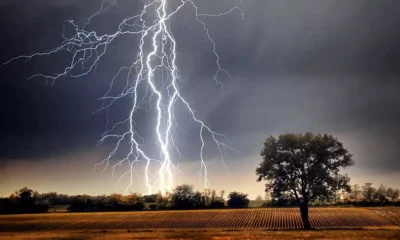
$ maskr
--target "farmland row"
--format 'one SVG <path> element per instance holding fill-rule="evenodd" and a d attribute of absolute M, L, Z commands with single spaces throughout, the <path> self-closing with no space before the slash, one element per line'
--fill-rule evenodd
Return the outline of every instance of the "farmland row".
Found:
<path fill-rule="evenodd" d="M 97 229 L 163 229 L 176 228 L 185 229 L 208 228 L 231 229 L 275 229 L 279 230 L 290 229 L 299 229 L 303 227 L 300 216 L 299 210 L 294 208 L 286 209 L 278 209 L 249 209 L 227 210 L 206 210 L 184 211 L 170 211 L 106 213 L 60 213 L 25 215 L 16 215 L 0 216 L 0 231 L 46 230 Z M 395 226 L 388 220 L 372 211 L 365 209 L 342 209 L 312 208 L 309 214 L 312 226 L 319 229 L 344 228 L 387 227 Z"/>

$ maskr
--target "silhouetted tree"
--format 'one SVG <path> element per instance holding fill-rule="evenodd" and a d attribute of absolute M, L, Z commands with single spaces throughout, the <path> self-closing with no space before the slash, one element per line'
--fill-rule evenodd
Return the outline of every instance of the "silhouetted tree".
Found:
<path fill-rule="evenodd" d="M 123 210 L 122 205 L 122 197 L 124 197 L 120 194 L 116 194 L 114 193 L 109 196 L 107 203 L 105 207 L 108 210 L 112 210 L 116 211 Z"/>
<path fill-rule="evenodd" d="M 41 201 L 47 203 L 51 207 L 56 204 L 62 204 L 64 203 L 60 203 L 59 196 L 56 192 L 47 192 L 49 193 L 44 193 L 40 194 Z"/>
<path fill-rule="evenodd" d="M 172 206 L 176 209 L 190 209 L 194 208 L 195 204 L 193 200 L 194 193 L 193 188 L 191 185 L 184 184 L 176 187 L 173 191 L 171 195 L 172 202 Z"/>
<path fill-rule="evenodd" d="M 19 190 L 16 191 L 17 196 L 17 202 L 19 203 L 21 211 L 24 213 L 27 213 L 34 212 L 35 204 L 33 197 L 33 190 L 26 187 L 24 187 Z"/>
<path fill-rule="evenodd" d="M 86 200 L 85 207 L 85 211 L 92 211 L 94 210 L 94 206 L 93 201 L 89 198 L 87 199 Z"/>
<path fill-rule="evenodd" d="M 15 190 L 15 194 L 19 197 L 20 200 L 25 201 L 23 200 L 28 200 L 32 199 L 33 193 L 34 191 L 33 190 L 26 187 L 24 187 L 20 189 L 16 191 Z"/>
<path fill-rule="evenodd" d="M 378 188 L 375 194 L 374 198 L 378 200 L 382 203 L 387 201 L 387 190 L 386 188 L 382 183 Z"/>
<path fill-rule="evenodd" d="M 211 193 L 211 197 L 210 202 L 208 206 L 205 206 L 213 209 L 220 208 L 224 208 L 225 206 L 224 196 L 225 192 L 224 190 L 221 190 L 219 195 L 218 197 L 215 190 L 212 190 Z"/>
<path fill-rule="evenodd" d="M 82 212 L 86 211 L 86 204 L 87 198 L 86 196 L 78 195 L 76 196 L 71 196 L 71 201 L 70 205 L 67 210 L 73 212 Z"/>
<path fill-rule="evenodd" d="M 223 200 L 216 200 L 212 202 L 211 202 L 209 206 L 209 208 L 213 209 L 224 208 L 225 206 L 225 204 Z"/>
<path fill-rule="evenodd" d="M 141 194 L 137 193 L 130 193 L 130 194 L 126 196 L 122 196 L 120 200 L 120 203 L 123 210 L 143 210 L 144 206 L 143 198 L 142 198 Z"/>
<path fill-rule="evenodd" d="M 154 210 L 158 209 L 157 208 L 157 204 L 150 204 L 149 207 L 149 209 Z"/>
<path fill-rule="evenodd" d="M 237 192 L 231 192 L 228 196 L 228 202 L 227 200 L 228 207 L 233 208 L 247 208 L 250 202 L 248 198 L 248 195 L 243 193 Z"/>
<path fill-rule="evenodd" d="M 217 195 L 215 190 L 214 189 L 211 191 L 210 202 L 210 203 L 213 202 L 217 200 Z"/>
<path fill-rule="evenodd" d="M 156 201 L 157 195 L 155 194 L 151 194 L 149 195 L 144 195 L 143 198 L 144 202 L 149 203 L 156 203 Z"/>
<path fill-rule="evenodd" d="M 353 165 L 352 155 L 344 148 L 342 143 L 330 135 L 324 134 L 325 135 L 311 133 L 299 134 L 281 134 L 278 138 L 272 136 L 266 139 L 261 154 L 263 160 L 260 165 L 256 170 L 258 177 L 257 181 L 266 180 L 266 191 L 271 190 L 273 196 L 278 198 L 284 193 L 291 193 L 295 198 L 299 205 L 304 228 L 309 229 L 311 226 L 308 217 L 308 210 L 309 202 L 320 196 L 331 198 L 337 190 L 342 189 L 350 192 L 349 180 L 349 176 L 339 174 L 339 169 Z"/>
<path fill-rule="evenodd" d="M 358 184 L 354 184 L 352 187 L 350 198 L 356 201 L 358 201 L 361 191 L 360 186 Z"/>
<path fill-rule="evenodd" d="M 201 192 L 197 191 L 192 195 L 191 200 L 192 204 L 192 208 L 197 208 L 195 209 L 201 208 L 205 208 L 203 207 L 207 206 L 202 203 L 202 196 Z"/>
<path fill-rule="evenodd" d="M 220 192 L 220 196 L 219 196 L 223 201 L 224 198 L 225 190 L 221 190 Z"/>
<path fill-rule="evenodd" d="M 362 188 L 362 193 L 364 197 L 364 199 L 371 203 L 372 202 L 374 201 L 374 195 L 375 197 L 376 190 L 373 186 L 372 188 L 372 183 L 365 183 L 363 187 Z"/>
<path fill-rule="evenodd" d="M 48 211 L 48 204 L 43 203 L 40 198 L 40 194 L 34 190 L 24 187 L 15 191 L 15 194 L 11 194 L 9 198 L 2 199 L 0 206 L 0 213 L 6 213 L 10 214 L 19 213 L 39 213 Z"/>
<path fill-rule="evenodd" d="M 394 193 L 394 189 L 390 187 L 388 189 L 387 187 L 386 193 L 388 202 L 389 201 L 394 201 L 392 198 L 392 197 Z"/>
<path fill-rule="evenodd" d="M 156 200 L 156 204 L 158 209 L 165 209 L 171 206 L 171 193 L 167 192 L 164 194 L 163 194 L 160 192 L 155 195 L 157 195 Z"/>
<path fill-rule="evenodd" d="M 266 206 L 278 206 L 282 207 L 295 206 L 297 205 L 296 199 L 292 194 L 288 193 L 284 193 L 279 196 L 280 197 L 274 198 L 273 198 L 271 202 L 266 204 Z"/>
<path fill-rule="evenodd" d="M 209 206 L 212 200 L 212 193 L 210 189 L 206 188 L 205 188 L 202 193 L 201 196 L 201 201 L 203 206 Z"/>
<path fill-rule="evenodd" d="M 393 189 L 393 193 L 392 191 L 389 196 L 391 200 L 391 201 L 395 202 L 399 200 L 400 196 L 400 191 L 399 189 L 395 189 L 394 191 Z"/>

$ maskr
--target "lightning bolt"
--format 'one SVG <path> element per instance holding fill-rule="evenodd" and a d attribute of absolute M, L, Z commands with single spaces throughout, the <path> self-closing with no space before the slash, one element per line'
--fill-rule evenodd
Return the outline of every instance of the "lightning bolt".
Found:
<path fill-rule="evenodd" d="M 11 62 L 21 59 L 30 60 L 36 57 L 51 55 L 65 51 L 71 53 L 71 60 L 63 71 L 52 75 L 41 73 L 32 75 L 29 79 L 41 78 L 52 84 L 61 77 L 79 78 L 95 71 L 99 62 L 104 56 L 110 44 L 118 38 L 127 35 L 138 35 L 140 39 L 136 59 L 128 66 L 122 66 L 111 80 L 108 91 L 99 99 L 103 102 L 100 110 L 107 110 L 107 119 L 106 130 L 99 141 L 100 145 L 107 139 L 115 139 L 116 144 L 106 157 L 93 167 L 103 166 L 102 173 L 111 166 L 113 175 L 116 168 L 127 162 L 129 166 L 127 171 L 120 176 L 118 183 L 127 175 L 130 179 L 130 183 L 126 188 L 126 192 L 132 187 L 135 170 L 138 163 L 144 164 L 145 184 L 150 194 L 152 191 L 152 185 L 155 179 L 160 179 L 160 190 L 171 190 L 173 186 L 173 173 L 179 170 L 177 161 L 173 161 L 172 150 L 181 158 L 181 153 L 175 142 L 176 129 L 180 129 L 175 119 L 174 112 L 177 102 L 181 103 L 199 128 L 198 134 L 201 144 L 199 151 L 200 164 L 199 175 L 204 174 L 204 187 L 209 183 L 207 168 L 203 155 L 205 146 L 204 134 L 209 134 L 219 150 L 222 163 L 226 167 L 223 156 L 227 148 L 233 150 L 230 146 L 225 134 L 217 133 L 196 116 L 195 111 L 181 93 L 178 83 L 179 76 L 178 72 L 176 48 L 177 42 L 170 28 L 170 19 L 186 5 L 192 7 L 197 21 L 202 27 L 208 39 L 212 45 L 212 51 L 215 57 L 217 69 L 213 78 L 217 84 L 223 84 L 218 81 L 218 76 L 223 73 L 229 76 L 228 71 L 220 66 L 220 58 L 216 50 L 216 43 L 211 37 L 203 17 L 221 17 L 235 11 L 239 12 L 243 20 L 245 16 L 239 7 L 234 7 L 225 12 L 214 14 L 200 13 L 196 4 L 191 0 L 180 0 L 174 9 L 169 5 L 167 0 L 161 0 L 143 1 L 143 8 L 140 13 L 126 18 L 118 25 L 118 29 L 112 34 L 99 34 L 95 31 L 86 30 L 92 20 L 110 9 L 116 1 L 103 0 L 100 8 L 97 12 L 90 16 L 84 26 L 80 27 L 71 20 L 67 22 L 75 29 L 71 37 L 65 37 L 65 30 L 62 35 L 64 39 L 59 46 L 46 52 L 39 52 L 29 55 L 22 55 L 11 59 L 0 66 L 3 67 Z M 147 110 L 149 105 L 156 108 L 156 122 L 154 129 L 160 157 L 154 158 L 143 148 L 144 139 L 139 135 L 135 117 L 141 109 Z M 132 97 L 131 106 L 129 114 L 125 120 L 110 125 L 108 120 L 109 108 L 117 101 L 126 97 Z M 111 94 L 117 77 L 126 73 L 124 89 L 117 95 Z M 115 163 L 111 163 L 124 142 L 129 143 L 129 151 Z M 162 85 L 158 84 L 157 77 L 160 72 L 162 73 Z M 126 127 L 122 134 L 117 133 L 120 127 Z M 156 171 L 152 170 L 152 166 L 156 166 Z"/>

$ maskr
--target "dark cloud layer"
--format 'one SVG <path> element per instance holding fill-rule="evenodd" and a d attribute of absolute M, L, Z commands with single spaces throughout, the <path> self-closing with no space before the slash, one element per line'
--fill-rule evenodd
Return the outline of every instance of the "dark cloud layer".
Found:
<path fill-rule="evenodd" d="M 400 4 L 397 0 L 373 1 L 346 1 L 324 0 L 280 1 L 203 1 L 198 1 L 201 11 L 218 12 L 235 4 L 240 5 L 245 13 L 245 21 L 240 20 L 240 13 L 206 20 L 210 27 L 210 33 L 216 42 L 222 65 L 231 72 L 231 79 L 221 75 L 225 87 L 221 89 L 211 78 L 216 69 L 215 59 L 203 34 L 196 32 L 202 28 L 194 21 L 191 8 L 173 18 L 173 29 L 178 42 L 178 56 L 182 78 L 181 84 L 186 96 L 195 107 L 200 117 L 221 132 L 227 132 L 233 146 L 240 152 L 229 155 L 233 161 L 257 155 L 262 141 L 267 135 L 291 131 L 298 132 L 309 131 L 326 132 L 346 136 L 344 140 L 357 152 L 357 164 L 361 168 L 383 171 L 400 171 L 399 151 L 396 145 L 400 140 L 400 93 L 399 71 L 400 55 L 400 31 L 397 25 L 400 19 L 398 12 Z M 96 73 L 81 79 L 61 79 L 52 86 L 36 80 L 30 81 L 24 80 L 28 76 L 39 71 L 54 72 L 66 63 L 61 55 L 54 58 L 44 58 L 25 63 L 19 61 L 0 69 L 1 87 L 0 162 L 9 159 L 38 159 L 95 147 L 105 127 L 105 112 L 94 113 L 101 105 L 96 99 L 104 94 L 111 78 L 119 65 L 131 61 L 135 53 L 130 50 L 136 39 L 119 39 L 111 48 L 116 51 L 101 62 Z M 65 20 L 74 19 L 81 24 L 99 7 L 101 1 L 53 1 L 47 0 L 38 2 L 17 0 L 11 0 L 0 3 L 0 13 L 3 18 L 0 63 L 17 55 L 53 48 L 59 43 Z M 112 31 L 121 18 L 138 10 L 131 1 L 117 1 L 116 5 L 101 18 L 94 20 L 93 27 L 102 26 L 101 31 Z M 191 159 L 198 151 L 198 142 L 187 135 L 179 140 L 185 145 L 183 152 Z M 113 117 L 127 110 L 127 105 L 120 103 L 114 111 Z M 196 126 L 182 124 L 191 131 Z"/>

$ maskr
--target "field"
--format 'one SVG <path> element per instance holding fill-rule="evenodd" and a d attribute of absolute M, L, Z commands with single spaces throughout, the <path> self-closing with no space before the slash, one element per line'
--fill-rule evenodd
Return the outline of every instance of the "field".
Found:
<path fill-rule="evenodd" d="M 350 208 L 310 208 L 310 222 L 318 231 L 311 232 L 293 231 L 264 231 L 268 230 L 298 230 L 302 228 L 299 210 L 295 208 L 278 208 L 276 209 L 254 209 L 220 210 L 167 211 L 122 212 L 98 213 L 56 213 L 40 214 L 6 215 L 0 216 L 0 239 L 11 239 L 22 238 L 44 238 L 57 232 L 57 236 L 68 236 L 69 240 L 72 233 L 78 239 L 89 237 L 95 238 L 99 237 L 103 239 L 109 235 L 110 239 L 141 238 L 180 238 L 196 238 L 200 236 L 207 238 L 211 236 L 229 236 L 233 239 L 239 234 L 241 239 L 255 237 L 262 238 L 267 237 L 272 238 L 289 238 L 285 234 L 291 234 L 291 239 L 297 235 L 301 239 L 311 237 L 310 239 L 324 239 L 322 233 L 329 228 L 331 237 L 337 235 L 341 239 L 354 239 L 361 238 L 361 235 L 351 238 L 354 234 L 367 234 L 371 240 L 374 233 L 379 240 L 387 235 L 387 239 L 400 239 L 400 229 L 398 221 L 400 213 L 399 208 L 380 208 L 372 209 Z M 340 235 L 347 231 L 347 235 Z"/>

